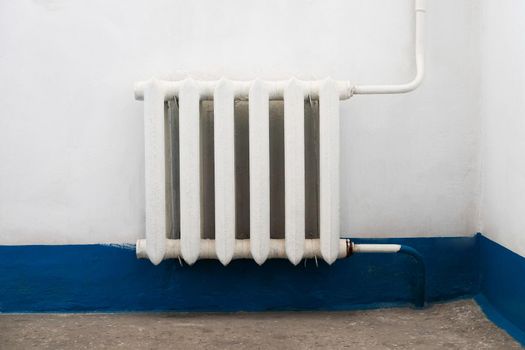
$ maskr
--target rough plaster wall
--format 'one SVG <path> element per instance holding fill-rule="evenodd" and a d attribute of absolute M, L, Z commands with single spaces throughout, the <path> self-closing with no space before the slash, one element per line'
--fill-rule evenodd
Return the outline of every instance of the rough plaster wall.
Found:
<path fill-rule="evenodd" d="M 133 82 L 151 77 L 180 77 L 189 72 L 197 78 L 286 78 L 294 75 L 306 79 L 330 76 L 362 83 L 402 82 L 410 79 L 414 72 L 412 57 L 412 0 L 248 1 L 241 0 L 149 1 L 129 1 L 125 4 L 100 1 L 0 1 L 0 232 L 0 244 L 130 242 L 144 235 L 144 171 L 142 103 L 133 100 Z M 411 95 L 356 97 L 342 104 L 342 227 L 344 235 L 367 236 L 402 236 L 469 235 L 475 231 L 478 148 L 478 4 L 467 0 L 428 1 L 428 74 L 422 88 Z"/>
<path fill-rule="evenodd" d="M 525 2 L 518 0 L 504 0 L 496 2 L 489 0 L 484 0 L 482 7 L 482 30 L 481 35 L 482 79 L 481 102 L 483 128 L 482 143 L 483 177 L 481 215 L 481 231 L 490 238 L 525 257 L 525 81 L 525 21 Z"/>

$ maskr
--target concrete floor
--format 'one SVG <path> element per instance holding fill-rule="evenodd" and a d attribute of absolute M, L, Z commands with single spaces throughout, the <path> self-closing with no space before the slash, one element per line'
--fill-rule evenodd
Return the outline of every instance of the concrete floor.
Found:
<path fill-rule="evenodd" d="M 348 312 L 290 312 L 211 314 L 151 313 L 137 314 L 22 314 L 0 315 L 0 349 L 156 349 L 160 348 L 183 349 L 344 349 L 522 349 L 513 339 L 486 319 L 477 305 L 469 299 L 450 303 L 435 305 L 423 311 L 406 308 Z"/>

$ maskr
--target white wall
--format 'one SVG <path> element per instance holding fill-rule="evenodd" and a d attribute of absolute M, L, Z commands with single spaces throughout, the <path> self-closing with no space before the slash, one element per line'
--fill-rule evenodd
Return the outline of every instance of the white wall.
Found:
<path fill-rule="evenodd" d="M 481 51 L 482 55 L 482 83 L 481 98 L 483 130 L 482 142 L 483 166 L 483 190 L 481 211 L 482 231 L 490 238 L 520 254 L 525 256 L 525 35 L 525 2 L 520 0 L 502 0 L 498 1 L 484 0 L 482 7 Z"/>
<path fill-rule="evenodd" d="M 0 2 L 0 244 L 130 242 L 144 235 L 144 169 L 142 103 L 133 100 L 133 82 L 154 76 L 177 78 L 189 73 L 198 78 L 286 78 L 293 75 L 306 79 L 330 76 L 362 83 L 402 82 L 411 79 L 414 72 L 412 57 L 412 0 L 255 0 L 168 0 L 113 2 L 98 0 L 20 0 Z M 358 96 L 342 104 L 342 134 L 343 146 L 342 227 L 345 235 L 366 236 L 427 236 L 470 235 L 477 230 L 479 112 L 478 3 L 466 0 L 428 0 L 428 77 L 418 92 L 404 96 Z"/>

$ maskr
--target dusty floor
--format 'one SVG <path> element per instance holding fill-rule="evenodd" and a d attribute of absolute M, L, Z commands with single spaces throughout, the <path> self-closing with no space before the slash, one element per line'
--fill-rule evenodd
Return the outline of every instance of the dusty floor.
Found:
<path fill-rule="evenodd" d="M 405 308 L 350 312 L 309 312 L 205 314 L 34 314 L 0 315 L 0 349 L 100 349 L 104 348 L 141 349 L 319 349 L 489 349 L 522 349 L 507 334 L 488 321 L 475 303 L 469 299 L 445 304 L 435 305 L 423 311 Z"/>

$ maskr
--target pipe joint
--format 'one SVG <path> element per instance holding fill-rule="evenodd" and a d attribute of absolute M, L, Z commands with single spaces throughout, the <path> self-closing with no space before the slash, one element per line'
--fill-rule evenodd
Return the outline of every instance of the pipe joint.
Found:
<path fill-rule="evenodd" d="M 426 12 L 426 0 L 416 0 L 415 5 L 415 11 L 418 12 Z"/>

